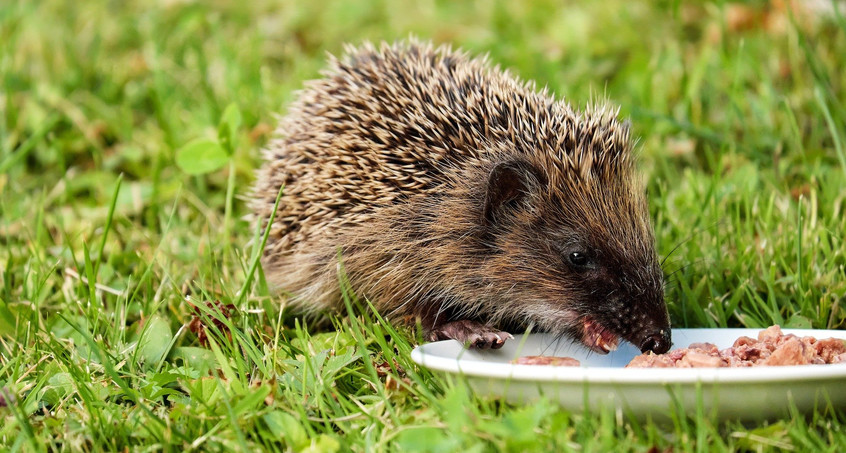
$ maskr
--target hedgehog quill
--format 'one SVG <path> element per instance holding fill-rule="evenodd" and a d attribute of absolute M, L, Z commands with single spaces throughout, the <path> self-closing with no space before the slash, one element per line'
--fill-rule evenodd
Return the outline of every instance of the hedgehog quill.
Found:
<path fill-rule="evenodd" d="M 663 274 L 657 256 L 643 183 L 637 173 L 628 124 L 618 119 L 617 109 L 601 103 L 580 111 L 481 59 L 450 48 L 409 40 L 390 45 L 349 47 L 341 58 L 332 58 L 321 79 L 308 82 L 279 125 L 278 138 L 266 148 L 251 200 L 252 212 L 266 223 L 281 186 L 284 190 L 262 261 L 269 282 L 292 295 L 293 303 L 304 311 L 330 310 L 342 307 L 338 273 L 338 250 L 352 289 L 371 300 L 390 320 L 421 322 L 426 340 L 455 339 L 478 348 L 500 348 L 513 333 L 528 327 L 569 337 L 602 354 L 614 349 L 622 338 L 644 351 L 666 352 L 671 345 L 670 324 L 663 293 Z"/>

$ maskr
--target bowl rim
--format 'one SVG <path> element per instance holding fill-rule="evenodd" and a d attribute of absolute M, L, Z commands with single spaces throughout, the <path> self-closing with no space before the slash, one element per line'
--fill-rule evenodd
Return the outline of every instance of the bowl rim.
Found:
<path fill-rule="evenodd" d="M 692 383 L 760 383 L 843 379 L 846 385 L 846 363 L 819 365 L 797 365 L 730 368 L 632 368 L 582 365 L 578 367 L 525 365 L 469 359 L 462 359 L 463 348 L 455 339 L 419 345 L 412 350 L 411 357 L 418 364 L 434 370 L 474 377 L 481 377 L 531 382 L 552 382 L 666 385 Z M 735 338 L 742 335 L 756 334 L 764 329 L 739 328 L 673 329 L 674 334 L 688 334 L 705 333 L 731 335 Z M 846 330 L 800 329 L 782 329 L 782 333 L 800 336 L 813 336 L 819 339 L 834 337 L 846 340 Z M 458 356 L 449 356 L 432 352 L 443 348 L 444 342 L 451 342 L 460 349 Z M 524 334 L 517 334 L 513 341 L 521 341 Z M 528 334 L 534 336 L 545 336 L 550 334 Z"/>

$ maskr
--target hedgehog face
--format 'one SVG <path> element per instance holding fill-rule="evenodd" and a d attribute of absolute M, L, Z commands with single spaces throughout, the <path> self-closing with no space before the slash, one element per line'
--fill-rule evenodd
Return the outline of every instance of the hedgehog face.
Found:
<path fill-rule="evenodd" d="M 548 243 L 556 256 L 546 257 L 551 262 L 556 259 L 560 262 L 557 268 L 563 291 L 568 291 L 569 296 L 565 303 L 577 319 L 582 341 L 597 352 L 607 352 L 616 348 L 620 336 L 644 351 L 649 350 L 659 353 L 667 352 L 671 343 L 668 315 L 663 295 L 663 275 L 650 242 L 646 243 L 630 243 L 622 247 L 618 238 L 631 231 L 619 231 L 638 227 L 621 223 L 604 225 L 608 231 L 595 231 L 595 227 L 578 218 L 574 221 L 557 219 L 539 237 Z M 651 231 L 643 230 L 639 234 L 651 240 Z"/>
<path fill-rule="evenodd" d="M 630 184 L 582 181 L 592 187 L 549 187 L 548 179 L 528 162 L 517 160 L 497 164 L 490 173 L 484 212 L 484 222 L 495 231 L 491 236 L 497 238 L 499 254 L 491 258 L 501 270 L 502 285 L 511 285 L 507 293 L 525 305 L 523 324 L 579 339 L 594 351 L 605 353 L 616 348 L 619 338 L 629 341 L 644 351 L 666 352 L 671 344 L 668 314 L 663 296 L 663 275 L 658 261 L 644 195 L 630 191 Z"/>

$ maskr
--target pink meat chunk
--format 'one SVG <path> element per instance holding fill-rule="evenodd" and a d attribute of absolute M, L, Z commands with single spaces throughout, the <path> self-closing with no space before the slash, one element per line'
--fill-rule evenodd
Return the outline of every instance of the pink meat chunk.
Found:
<path fill-rule="evenodd" d="M 513 360 L 511 363 L 525 365 L 536 365 L 559 366 L 580 366 L 579 360 L 569 357 L 539 356 L 524 356 Z"/>
<path fill-rule="evenodd" d="M 731 347 L 720 350 L 716 345 L 709 343 L 693 343 L 687 348 L 675 349 L 665 354 L 657 355 L 647 352 L 636 357 L 626 366 L 634 368 L 657 368 L 730 367 L 777 366 L 819 364 L 846 363 L 846 341 L 836 338 L 818 339 L 809 336 L 801 337 L 791 334 L 783 334 L 779 326 L 775 325 L 759 332 L 757 340 L 747 336 L 740 336 Z"/>

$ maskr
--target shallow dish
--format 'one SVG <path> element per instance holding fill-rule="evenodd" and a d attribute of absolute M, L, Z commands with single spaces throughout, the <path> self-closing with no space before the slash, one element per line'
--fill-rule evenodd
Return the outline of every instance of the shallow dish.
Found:
<path fill-rule="evenodd" d="M 830 404 L 838 408 L 846 408 L 846 364 L 734 368 L 623 368 L 639 351 L 627 342 L 607 355 L 599 355 L 568 339 L 560 340 L 549 334 L 516 335 L 499 350 L 468 350 L 455 340 L 442 341 L 421 345 L 414 349 L 411 356 L 415 362 L 437 371 L 464 375 L 476 392 L 483 395 L 503 397 L 510 402 L 520 403 L 535 400 L 543 395 L 576 412 L 592 411 L 604 406 L 618 408 L 637 417 L 666 418 L 672 406 L 688 412 L 701 409 L 722 419 L 766 419 L 785 415 L 791 405 L 804 412 Z M 739 336 L 757 337 L 761 329 L 673 329 L 674 349 L 698 342 L 711 342 L 721 349 L 730 347 Z M 578 367 L 569 367 L 534 365 L 518 365 L 509 363 L 518 356 L 546 355 L 577 358 L 582 364 Z M 783 333 L 820 339 L 832 337 L 846 339 L 846 331 L 831 330 L 783 329 Z"/>

